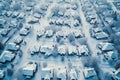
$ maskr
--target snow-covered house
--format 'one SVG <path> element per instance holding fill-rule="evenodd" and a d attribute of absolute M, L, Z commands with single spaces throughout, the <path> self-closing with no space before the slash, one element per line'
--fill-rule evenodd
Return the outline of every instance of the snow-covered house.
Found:
<path fill-rule="evenodd" d="M 85 45 L 80 45 L 78 48 L 78 55 L 77 53 L 78 56 L 85 55 L 85 56 L 89 55 L 89 51 L 87 46 Z"/>
<path fill-rule="evenodd" d="M 38 45 L 37 45 L 30 47 L 30 48 L 28 52 L 30 52 L 31 55 L 35 55 L 33 54 L 41 52 L 40 51 L 40 46 Z"/>
<path fill-rule="evenodd" d="M 101 49 L 103 51 L 110 51 L 114 50 L 114 47 L 112 43 L 104 42 L 102 43 L 100 43 L 97 45 L 99 49 Z"/>
<path fill-rule="evenodd" d="M 8 11 L 4 14 L 8 17 L 10 17 L 11 16 L 13 12 L 12 11 Z"/>
<path fill-rule="evenodd" d="M 55 22 L 56 25 L 60 26 L 64 24 L 63 18 L 58 18 L 60 19 L 56 19 Z"/>
<path fill-rule="evenodd" d="M 13 42 L 17 44 L 18 44 L 22 43 L 23 39 L 21 36 L 16 36 L 18 37 L 14 38 Z"/>
<path fill-rule="evenodd" d="M 0 70 L 0 80 L 1 78 L 2 80 L 5 75 L 5 71 L 4 70 Z"/>
<path fill-rule="evenodd" d="M 20 35 L 23 36 L 27 36 L 28 35 L 30 31 L 24 28 L 23 27 L 20 31 Z"/>
<path fill-rule="evenodd" d="M 39 23 L 39 19 L 38 19 L 34 17 L 33 18 L 29 18 L 27 22 L 30 24 L 32 24 Z"/>
<path fill-rule="evenodd" d="M 69 55 L 73 55 L 78 53 L 76 46 L 74 46 L 68 45 L 67 47 L 68 53 Z"/>
<path fill-rule="evenodd" d="M 94 69 L 95 68 L 87 68 L 83 70 L 83 72 L 85 79 L 98 80 L 97 77 L 97 75 Z"/>
<path fill-rule="evenodd" d="M 100 39 L 105 39 L 109 37 L 109 35 L 107 33 L 103 32 L 97 32 L 99 33 L 95 33 L 95 38 L 99 40 Z"/>
<path fill-rule="evenodd" d="M 20 47 L 20 46 L 14 43 L 8 43 L 5 48 L 5 49 L 13 51 L 17 51 Z"/>
<path fill-rule="evenodd" d="M 46 36 L 46 37 L 50 38 L 51 37 L 54 35 L 53 30 L 47 30 L 45 34 Z"/>
<path fill-rule="evenodd" d="M 18 25 L 16 20 L 11 20 L 9 24 L 10 29 L 12 26 L 12 28 L 16 28 L 17 26 Z"/>
<path fill-rule="evenodd" d="M 71 69 L 69 73 L 70 80 L 78 80 L 78 76 L 76 71 L 74 70 L 76 69 Z"/>
<path fill-rule="evenodd" d="M 30 77 L 34 76 L 35 73 L 37 69 L 37 64 L 34 62 L 30 62 L 26 64 L 22 69 L 22 74 L 26 76 L 27 78 L 31 78 Z"/>
<path fill-rule="evenodd" d="M 73 31 L 75 38 L 79 38 L 83 37 L 83 34 L 81 30 L 73 30 Z"/>
<path fill-rule="evenodd" d="M 56 74 L 57 80 L 66 80 L 67 78 L 67 72 L 66 68 L 58 68 L 57 71 L 57 76 Z"/>
<path fill-rule="evenodd" d="M 49 56 L 53 54 L 52 51 L 53 53 L 54 45 L 50 44 L 47 45 L 41 45 L 40 50 L 41 53 L 45 54 L 45 56 Z"/>
<path fill-rule="evenodd" d="M 109 51 L 105 53 L 104 56 L 107 60 L 117 60 L 117 53 L 114 51 Z"/>
<path fill-rule="evenodd" d="M 67 51 L 66 45 L 61 45 L 59 46 L 58 47 L 58 54 L 63 55 L 65 55 Z"/>
<path fill-rule="evenodd" d="M 59 31 L 57 32 L 56 33 L 56 37 L 64 37 L 63 31 Z"/>
<path fill-rule="evenodd" d="M 10 29 L 2 29 L 1 28 L 0 33 L 2 36 L 7 36 L 7 35 L 10 31 Z"/>
<path fill-rule="evenodd" d="M 114 21 L 115 20 L 111 17 L 105 17 L 105 19 L 104 19 L 107 23 L 108 24 L 112 24 Z"/>
<path fill-rule="evenodd" d="M 7 51 L 3 51 L 3 52 L 0 56 L 0 62 L 3 63 L 8 62 L 6 61 L 11 61 L 15 58 L 15 54 L 13 52 Z"/>
<path fill-rule="evenodd" d="M 38 38 L 43 36 L 45 33 L 45 29 L 44 28 L 42 29 L 37 32 L 37 36 Z"/>
<path fill-rule="evenodd" d="M 53 69 L 48 67 L 46 68 L 42 68 L 41 73 L 41 80 L 49 80 L 53 79 Z"/>
<path fill-rule="evenodd" d="M 102 29 L 98 27 L 96 28 L 92 28 L 92 29 L 94 33 L 98 33 L 102 31 Z"/>
<path fill-rule="evenodd" d="M 23 19 L 25 17 L 25 13 L 23 12 L 21 12 L 18 16 L 19 19 Z"/>
<path fill-rule="evenodd" d="M 6 22 L 6 20 L 2 19 L 0 19 L 0 26 L 3 26 Z"/>
<path fill-rule="evenodd" d="M 120 69 L 116 70 L 112 75 L 112 79 L 115 80 L 120 80 Z"/>
<path fill-rule="evenodd" d="M 15 17 L 19 16 L 19 12 L 15 11 L 14 11 L 12 15 L 12 18 L 17 18 Z"/>

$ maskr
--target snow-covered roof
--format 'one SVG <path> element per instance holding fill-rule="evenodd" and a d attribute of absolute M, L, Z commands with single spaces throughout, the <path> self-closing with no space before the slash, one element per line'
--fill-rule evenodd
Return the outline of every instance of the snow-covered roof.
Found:
<path fill-rule="evenodd" d="M 18 36 L 12 41 L 17 44 L 18 44 L 22 42 L 23 40 L 24 39 L 20 36 Z"/>
<path fill-rule="evenodd" d="M 106 58 L 110 60 L 115 59 L 113 60 L 117 59 L 117 55 L 114 51 L 110 51 L 106 53 L 105 56 Z"/>
<path fill-rule="evenodd" d="M 2 62 L 11 61 L 15 56 L 16 55 L 9 51 L 4 51 L 0 56 L 0 62 Z"/>
<path fill-rule="evenodd" d="M 38 45 L 37 45 L 30 47 L 30 49 L 29 50 L 31 54 L 34 54 L 39 52 L 40 50 L 40 46 Z"/>
<path fill-rule="evenodd" d="M 10 29 L 1 29 L 0 32 L 1 35 L 6 36 L 10 31 Z"/>
<path fill-rule="evenodd" d="M 20 35 L 24 35 L 24 36 L 28 35 L 29 31 L 29 30 L 22 28 L 20 31 Z"/>
<path fill-rule="evenodd" d="M 53 35 L 53 30 L 47 30 L 45 34 L 47 38 L 48 37 L 52 37 Z"/>
<path fill-rule="evenodd" d="M 66 45 L 61 45 L 59 46 L 58 47 L 58 53 L 62 55 L 65 55 L 66 53 Z"/>
<path fill-rule="evenodd" d="M 1 25 L 5 24 L 6 20 L 2 19 L 0 19 L 0 25 Z"/>
<path fill-rule="evenodd" d="M 68 52 L 68 54 L 71 54 L 69 55 L 73 54 L 77 54 L 78 52 L 76 46 L 74 46 L 69 45 L 67 46 Z"/>
<path fill-rule="evenodd" d="M 62 37 L 64 36 L 63 31 L 60 31 L 56 32 L 56 35 Z"/>
<path fill-rule="evenodd" d="M 52 44 L 47 44 L 49 45 L 41 45 L 40 52 L 45 53 L 50 51 L 51 52 L 52 52 L 54 48 Z"/>
<path fill-rule="evenodd" d="M 78 55 L 88 55 L 89 53 L 88 47 L 85 45 L 80 45 L 78 48 Z"/>
<path fill-rule="evenodd" d="M 57 71 L 57 78 L 61 78 L 61 80 L 66 80 L 66 73 L 67 75 L 66 70 L 65 68 L 58 68 Z"/>
<path fill-rule="evenodd" d="M 36 63 L 27 63 L 22 69 L 22 71 L 23 75 L 32 76 L 33 76 L 34 72 L 35 72 L 37 67 Z"/>
<path fill-rule="evenodd" d="M 12 15 L 13 19 L 14 18 L 18 16 L 19 16 L 19 12 L 15 11 L 14 11 Z"/>
<path fill-rule="evenodd" d="M 89 69 L 84 69 L 83 74 L 84 72 L 84 77 L 87 78 L 94 77 L 92 76 L 97 76 L 95 71 L 94 68 L 87 68 Z"/>
<path fill-rule="evenodd" d="M 114 19 L 111 17 L 107 17 L 106 16 L 105 21 L 109 23 L 107 24 L 111 24 L 112 23 Z"/>
<path fill-rule="evenodd" d="M 103 30 L 100 28 L 93 28 L 93 31 L 96 33 L 101 32 Z"/>
<path fill-rule="evenodd" d="M 40 37 L 44 35 L 45 33 L 45 29 L 43 28 L 37 32 L 38 37 Z"/>
<path fill-rule="evenodd" d="M 42 68 L 41 73 L 41 77 L 43 78 L 47 78 L 45 77 L 49 78 L 52 78 L 53 76 L 53 72 L 52 68 L 46 67 L 48 68 Z"/>
<path fill-rule="evenodd" d="M 70 74 L 70 80 L 74 80 L 72 79 L 77 80 L 78 78 L 77 74 L 75 70 L 76 69 L 71 69 Z"/>
<path fill-rule="evenodd" d="M 8 50 L 12 50 L 15 51 L 19 49 L 19 46 L 14 43 L 8 43 L 5 48 Z"/>
<path fill-rule="evenodd" d="M 119 80 L 120 78 L 120 69 L 119 69 L 117 70 L 116 70 L 113 76 L 114 78 Z"/>
<path fill-rule="evenodd" d="M 4 70 L 0 70 L 0 79 L 2 79 L 5 75 Z"/>
<path fill-rule="evenodd" d="M 73 30 L 73 32 L 76 38 L 79 38 L 83 36 L 83 32 L 82 34 L 81 30 Z"/>
<path fill-rule="evenodd" d="M 109 37 L 109 35 L 107 33 L 103 32 L 98 32 L 100 33 L 95 33 L 95 37 L 98 39 L 103 39 Z"/>
<path fill-rule="evenodd" d="M 106 43 L 108 42 L 104 43 L 100 43 L 101 49 L 103 51 L 109 51 L 114 49 L 114 47 L 112 43 Z"/>
<path fill-rule="evenodd" d="M 24 12 L 21 12 L 18 17 L 19 18 L 21 19 L 24 18 L 25 14 Z"/>

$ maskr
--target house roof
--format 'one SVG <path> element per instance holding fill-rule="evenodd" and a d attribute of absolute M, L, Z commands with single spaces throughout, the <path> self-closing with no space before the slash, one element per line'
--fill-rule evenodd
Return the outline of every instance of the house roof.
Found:
<path fill-rule="evenodd" d="M 70 74 L 70 79 L 79 79 L 77 78 L 77 74 L 75 70 L 76 69 L 71 69 Z"/>
<path fill-rule="evenodd" d="M 11 61 L 15 56 L 16 55 L 9 51 L 5 51 L 1 54 L 3 55 L 0 55 L 0 62 L 2 62 Z"/>
<path fill-rule="evenodd" d="M 71 54 L 77 54 L 78 53 L 77 50 L 76 46 L 72 46 L 68 45 L 67 47 L 68 49 L 68 53 Z"/>
<path fill-rule="evenodd" d="M 110 59 L 114 59 L 112 58 L 116 59 L 117 58 L 117 54 L 113 51 L 110 51 L 106 53 L 105 56 Z"/>
<path fill-rule="evenodd" d="M 4 74 L 4 70 L 0 70 L 0 78 L 4 78 L 2 77 L 6 74 Z"/>
<path fill-rule="evenodd" d="M 114 47 L 112 43 L 102 43 L 101 46 L 102 46 L 102 50 L 105 51 L 113 50 L 114 48 Z"/>
<path fill-rule="evenodd" d="M 66 70 L 65 68 L 60 68 L 58 69 L 57 70 L 57 78 L 66 79 L 66 73 L 67 75 Z"/>
<path fill-rule="evenodd" d="M 42 68 L 41 72 L 42 71 L 41 76 L 42 78 L 46 78 L 44 77 L 49 78 L 53 77 L 53 73 L 52 68 L 46 67 L 48 68 Z"/>
<path fill-rule="evenodd" d="M 104 32 L 98 32 L 100 33 L 95 33 L 95 37 L 98 39 L 108 38 L 106 37 L 110 36 L 106 33 Z"/>
<path fill-rule="evenodd" d="M 89 51 L 86 45 L 82 45 L 78 47 L 79 56 L 80 55 L 83 53 L 85 53 L 85 55 L 88 55 Z"/>
<path fill-rule="evenodd" d="M 89 69 L 84 69 L 84 72 L 83 70 L 85 78 L 89 78 L 93 76 L 96 76 L 96 72 L 95 72 L 94 68 L 87 68 Z"/>
<path fill-rule="evenodd" d="M 58 47 L 58 53 L 62 54 L 66 54 L 66 46 L 65 45 L 61 45 L 59 46 Z"/>

